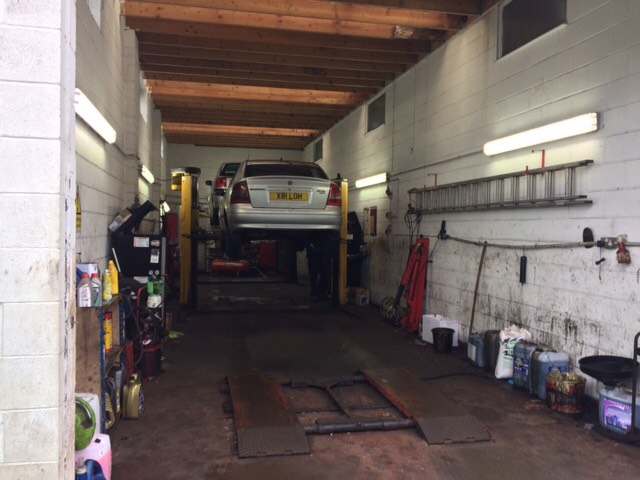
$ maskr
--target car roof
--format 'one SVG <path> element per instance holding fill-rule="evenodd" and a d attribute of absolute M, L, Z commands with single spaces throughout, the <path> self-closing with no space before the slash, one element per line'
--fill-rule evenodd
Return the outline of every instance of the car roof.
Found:
<path fill-rule="evenodd" d="M 256 159 L 254 160 L 246 160 L 245 162 L 247 165 L 252 164 L 283 164 L 298 165 L 302 165 L 313 166 L 313 168 L 321 168 L 317 164 L 310 162 L 299 161 L 285 160 L 278 160 L 270 159 L 272 160 L 264 159 Z"/>

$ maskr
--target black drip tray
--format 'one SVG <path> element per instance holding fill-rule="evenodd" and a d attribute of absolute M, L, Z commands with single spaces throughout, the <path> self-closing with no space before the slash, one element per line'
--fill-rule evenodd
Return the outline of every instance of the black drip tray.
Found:
<path fill-rule="evenodd" d="M 612 386 L 633 377 L 634 359 L 625 357 L 606 355 L 597 355 L 595 356 L 584 357 L 579 360 L 580 369 L 586 374 L 600 381 L 607 386 Z"/>

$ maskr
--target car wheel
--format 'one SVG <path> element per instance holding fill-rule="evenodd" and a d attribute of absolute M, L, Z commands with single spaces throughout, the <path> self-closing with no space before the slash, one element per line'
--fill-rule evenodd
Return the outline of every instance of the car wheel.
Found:
<path fill-rule="evenodd" d="M 212 226 L 219 226 L 220 224 L 219 212 L 219 208 L 213 208 L 212 212 L 211 223 Z"/>

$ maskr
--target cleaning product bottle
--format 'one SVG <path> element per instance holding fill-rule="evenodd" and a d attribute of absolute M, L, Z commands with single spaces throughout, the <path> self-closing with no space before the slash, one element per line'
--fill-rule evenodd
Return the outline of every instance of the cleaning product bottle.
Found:
<path fill-rule="evenodd" d="M 112 286 L 111 277 L 108 269 L 106 269 L 103 274 L 102 281 L 102 295 L 103 301 L 107 302 L 112 299 Z"/>
<path fill-rule="evenodd" d="M 154 295 L 155 293 L 155 283 L 156 279 L 154 275 L 150 274 L 148 278 L 147 285 L 147 291 L 148 295 Z"/>
<path fill-rule="evenodd" d="M 77 299 L 78 307 L 92 307 L 92 299 L 90 279 L 89 275 L 85 273 L 78 284 L 77 289 Z"/>
<path fill-rule="evenodd" d="M 105 352 L 108 353 L 112 351 L 113 347 L 113 317 L 111 312 L 105 312 L 104 317 L 104 336 Z"/>
<path fill-rule="evenodd" d="M 102 289 L 99 273 L 95 272 L 91 274 L 91 291 L 92 307 L 98 307 L 102 306 Z"/>
<path fill-rule="evenodd" d="M 117 295 L 119 292 L 119 280 L 118 275 L 119 273 L 114 261 L 109 259 L 108 268 L 111 278 L 111 292 L 113 296 Z"/>

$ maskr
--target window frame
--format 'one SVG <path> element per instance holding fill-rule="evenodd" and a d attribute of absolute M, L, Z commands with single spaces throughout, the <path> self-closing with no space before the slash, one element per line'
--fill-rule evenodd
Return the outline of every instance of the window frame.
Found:
<path fill-rule="evenodd" d="M 366 117 L 366 134 L 367 134 L 377 129 L 386 124 L 386 92 L 383 92 L 367 104 Z M 372 123 L 372 114 L 378 112 L 373 109 L 379 106 L 381 101 L 383 107 L 378 111 L 382 114 L 382 119 L 381 123 L 376 124 Z"/>
<path fill-rule="evenodd" d="M 567 24 L 567 0 L 552 0 L 556 2 L 560 1 L 565 3 L 560 6 L 565 8 L 562 14 L 562 20 L 558 23 L 552 26 L 533 37 L 516 46 L 509 46 L 510 50 L 505 53 L 505 23 L 506 25 L 504 12 L 509 6 L 521 2 L 523 3 L 531 0 L 507 0 L 499 7 L 498 22 L 497 60 L 498 59 L 504 58 L 530 44 L 540 38 Z"/>
<path fill-rule="evenodd" d="M 314 144 L 313 149 L 313 162 L 317 162 L 323 159 L 324 147 L 323 142 L 323 138 L 319 138 Z"/>

